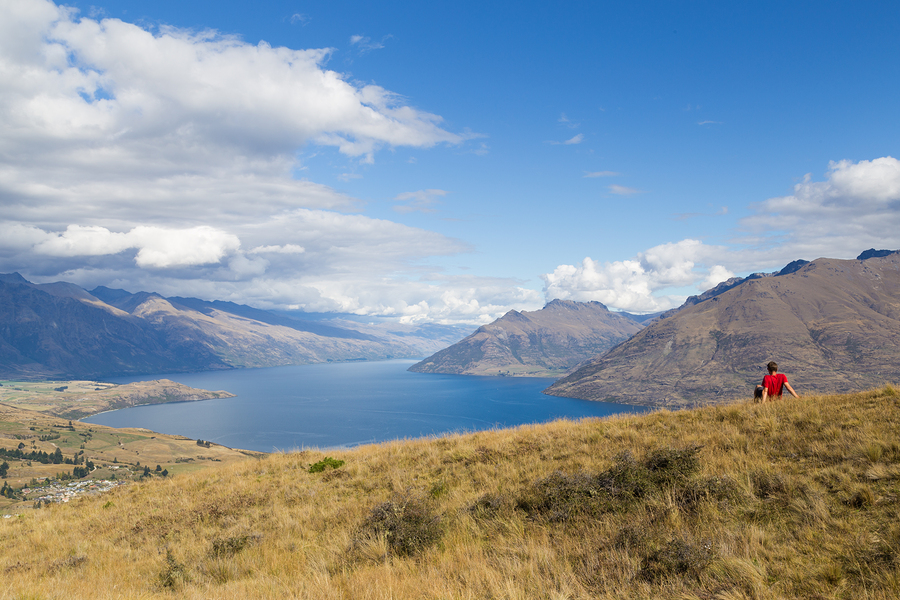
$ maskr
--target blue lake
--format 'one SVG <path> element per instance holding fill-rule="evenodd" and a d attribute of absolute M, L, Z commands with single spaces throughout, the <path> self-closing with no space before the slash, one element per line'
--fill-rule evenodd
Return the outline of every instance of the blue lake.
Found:
<path fill-rule="evenodd" d="M 341 363 L 194 373 L 160 374 L 110 380 L 119 383 L 166 378 L 193 387 L 234 392 L 234 398 L 133 407 L 92 416 L 82 421 L 115 427 L 140 427 L 163 433 L 182 435 L 233 447 L 266 452 L 314 447 L 322 448 L 345 447 L 391 440 L 489 429 L 544 422 L 563 417 L 572 418 L 643 412 L 645 408 L 548 396 L 541 393 L 554 380 L 541 378 L 480 377 L 411 373 L 406 370 L 415 360 Z"/>

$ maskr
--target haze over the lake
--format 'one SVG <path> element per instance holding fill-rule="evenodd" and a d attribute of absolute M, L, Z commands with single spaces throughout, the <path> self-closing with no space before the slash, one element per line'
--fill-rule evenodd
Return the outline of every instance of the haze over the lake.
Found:
<path fill-rule="evenodd" d="M 78 284 L 238 302 L 264 308 L 396 317 L 415 322 L 486 323 L 512 309 L 533 311 L 554 298 L 601 301 L 615 310 L 659 311 L 734 275 L 775 270 L 798 258 L 852 258 L 867 248 L 900 248 L 900 117 L 900 2 L 790 2 L 452 2 L 184 2 L 0 0 L 0 272 L 18 271 L 33 282 L 71 281 Z"/>

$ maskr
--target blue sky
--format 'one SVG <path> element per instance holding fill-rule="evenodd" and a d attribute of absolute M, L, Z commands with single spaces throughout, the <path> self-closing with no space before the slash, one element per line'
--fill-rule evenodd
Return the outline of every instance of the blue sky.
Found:
<path fill-rule="evenodd" d="M 729 276 L 776 269 L 797 258 L 852 258 L 868 247 L 900 249 L 900 117 L 900 5 L 890 2 L 641 2 L 627 3 L 431 2 L 115 2 L 54 4 L 43 0 L 0 1 L 0 218 L 0 271 L 18 270 L 34 281 L 60 280 L 240 302 L 256 306 L 391 316 L 410 321 L 486 323 L 512 308 L 534 310 L 555 297 L 601 301 L 612 308 L 642 312 L 665 309 Z"/>

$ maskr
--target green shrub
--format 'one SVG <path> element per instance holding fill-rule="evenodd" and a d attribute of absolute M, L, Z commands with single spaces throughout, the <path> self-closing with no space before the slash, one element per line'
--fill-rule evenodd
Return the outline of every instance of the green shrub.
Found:
<path fill-rule="evenodd" d="M 329 457 L 325 457 L 324 459 L 313 464 L 309 468 L 309 473 L 317 473 L 325 471 L 327 468 L 336 469 L 344 465 L 345 461 L 336 459 Z"/>

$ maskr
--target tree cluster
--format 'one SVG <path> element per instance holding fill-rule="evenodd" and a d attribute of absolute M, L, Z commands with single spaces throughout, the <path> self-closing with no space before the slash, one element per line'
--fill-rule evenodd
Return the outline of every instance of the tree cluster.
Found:
<path fill-rule="evenodd" d="M 5 481 L 3 485 L 0 489 L 0 495 L 11 499 L 16 498 L 16 492 L 13 487 L 6 483 Z"/>

